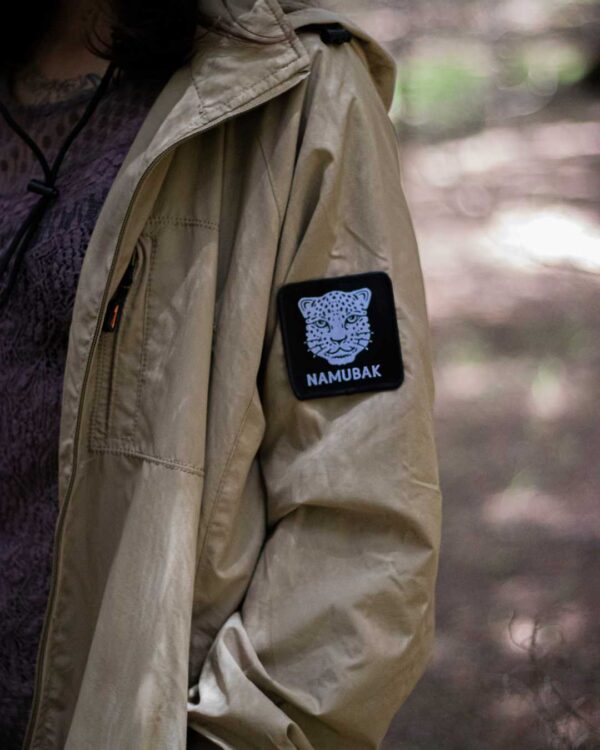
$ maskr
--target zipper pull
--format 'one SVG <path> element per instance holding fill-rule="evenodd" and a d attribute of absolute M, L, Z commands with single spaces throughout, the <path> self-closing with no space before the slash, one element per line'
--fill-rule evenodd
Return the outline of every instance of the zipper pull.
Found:
<path fill-rule="evenodd" d="M 103 324 L 102 330 L 111 334 L 116 331 L 121 317 L 124 304 L 127 294 L 132 284 L 135 266 L 136 266 L 136 254 L 134 253 L 116 290 L 108 305 Z"/>

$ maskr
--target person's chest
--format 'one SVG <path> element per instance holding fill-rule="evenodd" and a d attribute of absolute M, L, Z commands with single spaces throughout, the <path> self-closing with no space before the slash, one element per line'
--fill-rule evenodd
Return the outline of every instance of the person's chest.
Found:
<path fill-rule="evenodd" d="M 52 345 L 66 345 L 77 284 L 85 252 L 102 205 L 150 103 L 148 95 L 131 96 L 136 92 L 129 85 L 109 92 L 91 119 L 70 146 L 60 169 L 56 185 L 58 196 L 45 212 L 35 233 L 19 261 L 17 272 L 0 320 L 0 347 L 18 348 L 25 357 L 39 357 Z M 9 251 L 13 239 L 25 222 L 32 207 L 40 197 L 27 189 L 30 179 L 43 177 L 42 168 L 32 148 L 2 120 L 0 124 L 0 259 Z M 86 99 L 80 97 L 70 101 L 25 106 L 9 99 L 12 116 L 38 146 L 49 164 L 53 163 L 62 144 L 85 110 Z M 11 258 L 0 281 L 0 289 L 6 284 L 15 258 Z"/>

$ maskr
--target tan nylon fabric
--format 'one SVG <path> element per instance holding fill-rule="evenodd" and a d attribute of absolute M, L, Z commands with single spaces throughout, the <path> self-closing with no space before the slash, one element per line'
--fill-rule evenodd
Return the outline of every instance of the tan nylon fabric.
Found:
<path fill-rule="evenodd" d="M 263 47 L 207 34 L 192 64 L 175 74 L 154 105 L 111 190 L 86 253 L 76 297 L 65 377 L 60 443 L 60 504 L 52 591 L 38 665 L 38 682 L 27 746 L 39 750 L 275 750 L 372 750 L 379 745 L 392 717 L 424 669 L 431 649 L 440 520 L 440 497 L 432 422 L 433 385 L 426 305 L 416 243 L 402 191 L 395 132 L 387 114 L 395 71 L 385 52 L 364 35 L 338 47 L 324 45 L 316 34 L 298 29 L 313 18 L 303 9 L 286 17 L 276 0 L 233 3 L 248 28 L 282 40 Z M 298 401 L 290 390 L 275 307 L 277 288 L 290 281 L 384 270 L 392 280 L 407 379 L 398 390 Z M 99 329 L 108 302 L 134 252 L 139 262 L 117 334 Z"/>

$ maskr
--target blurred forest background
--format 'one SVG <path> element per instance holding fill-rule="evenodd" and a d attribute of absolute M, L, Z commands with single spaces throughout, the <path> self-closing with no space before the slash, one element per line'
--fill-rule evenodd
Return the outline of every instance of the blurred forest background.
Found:
<path fill-rule="evenodd" d="M 436 419 L 444 509 L 444 531 L 437 600 L 437 641 L 430 668 L 391 725 L 383 750 L 591 750 L 600 748 L 600 477 L 600 96 L 600 3 L 596 0 L 390 0 L 370 3 L 341 0 L 339 9 L 358 20 L 397 58 L 399 75 L 392 115 L 401 139 L 405 187 L 418 235 L 433 330 L 437 388 Z"/>

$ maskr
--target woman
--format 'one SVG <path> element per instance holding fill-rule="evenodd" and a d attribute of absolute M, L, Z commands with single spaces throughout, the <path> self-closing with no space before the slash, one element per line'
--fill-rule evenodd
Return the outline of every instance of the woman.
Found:
<path fill-rule="evenodd" d="M 395 712 L 425 668 L 431 645 L 439 533 L 439 491 L 431 415 L 433 390 L 425 300 L 416 244 L 401 188 L 395 133 L 386 113 L 391 103 L 394 64 L 376 43 L 346 19 L 303 2 L 251 0 L 77 2 L 66 0 L 23 8 L 19 27 L 5 31 L 2 92 L 0 340 L 3 399 L 0 409 L 2 680 L 0 735 L 3 746 L 41 749 L 150 750 L 185 748 L 360 750 L 378 747 Z"/>

